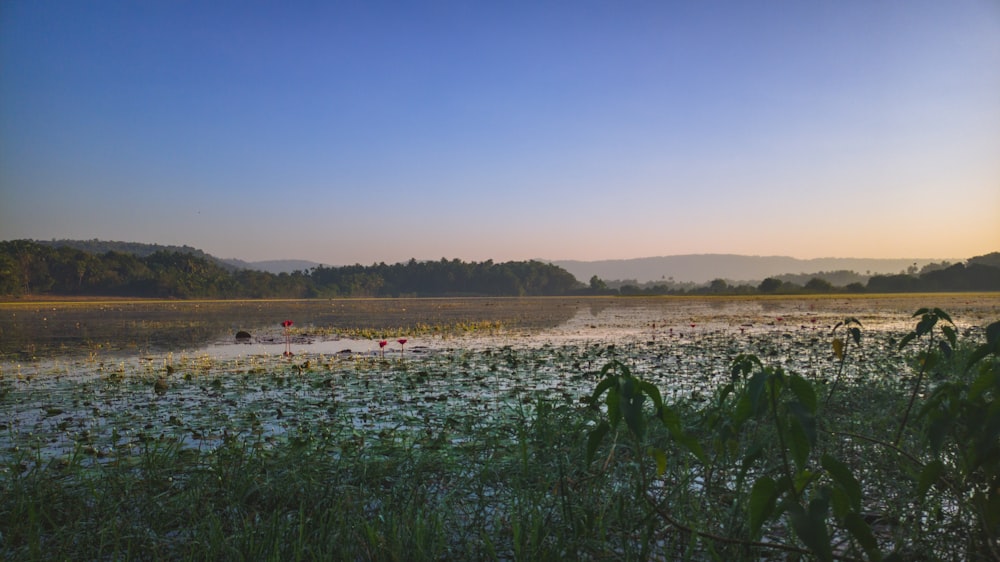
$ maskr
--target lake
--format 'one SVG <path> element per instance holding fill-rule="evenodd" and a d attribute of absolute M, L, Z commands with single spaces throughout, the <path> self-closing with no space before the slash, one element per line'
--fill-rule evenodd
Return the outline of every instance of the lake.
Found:
<path fill-rule="evenodd" d="M 151 439 L 178 439 L 192 447 L 213 447 L 225 434 L 275 439 L 288 433 L 335 428 L 364 432 L 404 431 L 514 414 L 513 406 L 553 398 L 575 404 L 594 389 L 601 368 L 612 356 L 626 361 L 642 376 L 658 385 L 667 399 L 698 399 L 727 377 L 733 357 L 749 352 L 823 382 L 836 370 L 831 345 L 838 323 L 851 316 L 862 324 L 863 341 L 845 371 L 846 381 L 859 372 L 895 373 L 906 367 L 894 344 L 913 325 L 912 312 L 925 305 L 948 310 L 962 335 L 968 337 L 1000 317 L 1000 295 L 939 294 L 913 296 L 774 298 L 535 298 L 318 300 L 300 301 L 19 302 L 0 304 L 0 405 L 7 414 L 0 421 L 0 460 L 29 467 L 40 460 L 83 451 L 98 460 L 135 449 Z M 281 321 L 294 320 L 289 335 L 292 357 L 283 356 L 286 343 Z M 238 343 L 234 334 L 242 329 L 252 334 L 248 343 Z M 28 459 L 25 449 L 43 453 Z"/>

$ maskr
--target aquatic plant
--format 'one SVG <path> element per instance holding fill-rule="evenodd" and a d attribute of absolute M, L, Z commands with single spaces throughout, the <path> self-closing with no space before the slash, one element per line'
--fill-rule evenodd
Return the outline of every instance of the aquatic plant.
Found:
<path fill-rule="evenodd" d="M 293 324 L 293 320 L 284 320 L 281 324 L 283 328 L 285 341 L 285 347 L 284 356 L 289 357 L 293 355 L 291 349 L 290 332 L 290 328 Z"/>

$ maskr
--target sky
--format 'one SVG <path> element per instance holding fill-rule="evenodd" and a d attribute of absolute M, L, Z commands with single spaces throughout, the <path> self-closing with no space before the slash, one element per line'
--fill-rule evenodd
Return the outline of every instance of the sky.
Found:
<path fill-rule="evenodd" d="M 195 246 L 216 256 L 248 260 L 305 259 L 331 265 L 449 258 L 470 261 L 544 259 L 598 260 L 705 253 L 815 257 L 966 258 L 1000 250 L 1000 1 L 765 0 L 761 2 L 640 0 L 359 2 L 0 0 L 0 239 L 98 239 Z"/>

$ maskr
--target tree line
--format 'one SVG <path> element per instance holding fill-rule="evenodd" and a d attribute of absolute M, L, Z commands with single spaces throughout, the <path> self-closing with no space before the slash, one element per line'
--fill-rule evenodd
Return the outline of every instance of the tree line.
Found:
<path fill-rule="evenodd" d="M 274 298 L 442 296 L 533 296 L 566 295 L 586 289 L 572 274 L 557 266 L 536 261 L 495 263 L 491 260 L 480 262 L 464 262 L 459 260 L 415 261 L 390 265 L 382 263 L 369 266 L 317 267 L 304 271 L 277 274 L 247 269 L 233 270 L 212 259 L 181 251 L 159 250 L 147 255 L 110 250 L 102 253 L 93 253 L 67 246 L 52 246 L 28 240 L 0 241 L 0 294 L 13 296 L 32 295 L 69 295 L 174 298 Z"/>
<path fill-rule="evenodd" d="M 719 278 L 707 284 L 622 284 L 614 287 L 595 276 L 585 285 L 561 267 L 533 260 L 500 263 L 453 260 L 426 261 L 334 267 L 319 266 L 303 271 L 276 274 L 248 269 L 234 269 L 203 253 L 160 249 L 144 255 L 115 250 L 96 253 L 69 246 L 55 246 L 27 240 L 0 241 L 0 295 L 114 296 L 164 298 L 289 298 L 484 296 L 642 295 L 805 294 L 847 292 L 999 291 L 1000 287 L 1000 252 L 973 258 L 964 263 L 897 274 L 871 276 L 865 284 L 856 281 L 841 287 L 817 276 L 802 284 L 771 277 L 756 285 L 733 284 Z"/>
<path fill-rule="evenodd" d="M 966 263 L 946 264 L 939 267 L 928 266 L 919 271 L 914 270 L 888 275 L 874 275 L 867 278 L 867 282 L 854 281 L 843 285 L 836 285 L 824 277 L 814 276 L 803 284 L 787 280 L 790 276 L 769 277 L 757 284 L 734 284 L 722 279 L 715 279 L 706 285 L 654 283 L 640 284 L 627 283 L 611 290 L 623 295 L 720 294 L 736 295 L 745 294 L 784 294 L 863 293 L 952 292 L 977 292 L 1000 291 L 1000 251 L 989 254 L 969 259 Z M 592 280 L 592 286 L 600 280 Z"/>

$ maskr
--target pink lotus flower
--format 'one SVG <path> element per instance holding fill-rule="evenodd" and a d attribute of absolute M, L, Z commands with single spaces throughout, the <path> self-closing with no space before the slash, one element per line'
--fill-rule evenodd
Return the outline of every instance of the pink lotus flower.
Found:
<path fill-rule="evenodd" d="M 405 350 L 405 344 L 407 343 L 407 339 L 405 338 L 401 338 L 396 341 L 401 345 L 401 355 Z"/>
<path fill-rule="evenodd" d="M 293 320 L 286 320 L 281 323 L 282 327 L 283 325 L 286 346 L 283 355 L 290 358 L 293 354 L 290 348 L 290 338 L 289 329 L 293 324 Z"/>
<path fill-rule="evenodd" d="M 378 342 L 380 349 L 380 354 L 383 359 L 384 357 L 384 349 L 387 344 L 387 340 L 381 340 Z"/>

